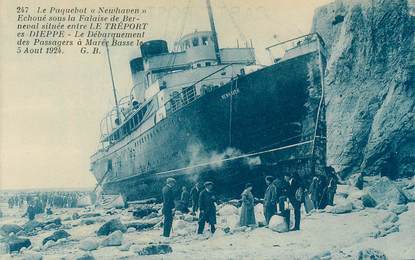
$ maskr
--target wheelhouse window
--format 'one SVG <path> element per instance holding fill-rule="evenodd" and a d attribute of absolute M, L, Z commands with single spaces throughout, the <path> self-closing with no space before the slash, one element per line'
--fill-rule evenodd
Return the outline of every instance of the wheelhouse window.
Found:
<path fill-rule="evenodd" d="M 202 39 L 202 45 L 208 45 L 208 37 L 206 36 L 204 36 L 200 39 Z"/>
<path fill-rule="evenodd" d="M 195 47 L 199 45 L 199 38 L 193 38 L 192 41 L 193 46 Z"/>
<path fill-rule="evenodd" d="M 190 44 L 189 40 L 186 40 L 184 43 L 184 49 L 186 49 L 190 48 Z"/>

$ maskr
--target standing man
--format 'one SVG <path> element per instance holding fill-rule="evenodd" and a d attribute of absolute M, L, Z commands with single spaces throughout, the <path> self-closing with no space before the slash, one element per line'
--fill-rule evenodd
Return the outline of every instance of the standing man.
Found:
<path fill-rule="evenodd" d="M 30 221 L 34 220 L 37 213 L 32 201 L 30 201 L 27 208 L 25 214 L 21 217 L 23 217 L 27 216 L 29 220 Z"/>
<path fill-rule="evenodd" d="M 268 225 L 270 220 L 275 213 L 276 204 L 277 200 L 277 194 L 276 187 L 274 183 L 274 178 L 271 176 L 267 176 L 265 179 L 266 184 L 268 185 L 266 190 L 265 192 L 263 208 L 264 208 L 264 215 L 266 222 L 267 226 Z"/>
<path fill-rule="evenodd" d="M 213 182 L 208 181 L 204 183 L 205 189 L 200 193 L 199 200 L 199 209 L 200 209 L 198 225 L 198 234 L 203 234 L 206 222 L 210 224 L 210 230 L 212 234 L 215 232 L 216 228 L 215 229 L 216 219 L 216 208 L 215 204 L 216 198 L 213 193 Z"/>
<path fill-rule="evenodd" d="M 323 209 L 327 206 L 328 198 L 328 183 L 326 175 L 320 175 L 319 178 L 319 200 L 318 207 L 319 209 Z"/>
<path fill-rule="evenodd" d="M 301 204 L 303 197 L 303 188 L 301 187 L 299 178 L 298 174 L 294 173 L 290 177 L 288 174 L 284 177 L 286 182 L 288 183 L 288 188 L 287 193 L 289 200 L 293 207 L 294 211 L 294 221 L 295 219 L 294 228 L 291 230 L 299 230 L 300 228 L 301 212 Z"/>
<path fill-rule="evenodd" d="M 327 202 L 328 200 L 328 205 L 333 206 L 334 204 L 334 196 L 337 190 L 337 186 L 338 180 L 335 171 L 333 167 L 329 166 L 330 167 L 326 167 L 326 175 L 327 175 L 329 180 L 327 189 L 328 197 Z"/>
<path fill-rule="evenodd" d="M 190 194 L 192 201 L 192 215 L 195 215 L 198 209 L 199 203 L 199 198 L 201 186 L 201 183 L 199 182 L 195 184 L 195 185 L 191 190 Z"/>
<path fill-rule="evenodd" d="M 182 188 L 181 199 L 182 209 L 180 210 L 184 213 L 188 213 L 189 211 L 189 203 L 190 197 L 189 192 L 188 192 L 186 187 L 184 185 Z"/>
<path fill-rule="evenodd" d="M 174 201 L 174 197 L 173 188 L 176 182 L 174 178 L 168 178 L 167 181 L 166 186 L 164 186 L 162 190 L 163 200 L 163 207 L 162 212 L 164 216 L 163 231 L 163 236 L 165 237 L 169 237 L 170 235 L 171 230 L 173 221 L 174 209 L 175 206 Z"/>
<path fill-rule="evenodd" d="M 314 209 L 318 209 L 319 199 L 319 178 L 316 176 L 314 176 L 310 185 L 309 190 L 310 195 L 311 199 L 311 200 L 313 204 Z"/>

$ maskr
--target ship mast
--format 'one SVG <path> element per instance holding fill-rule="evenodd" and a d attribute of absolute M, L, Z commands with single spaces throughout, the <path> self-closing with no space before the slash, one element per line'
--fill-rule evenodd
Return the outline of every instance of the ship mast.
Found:
<path fill-rule="evenodd" d="M 110 72 L 112 82 L 112 86 L 114 98 L 115 100 L 116 110 L 117 116 L 116 125 L 118 125 L 121 123 L 121 119 L 120 114 L 118 101 L 116 91 L 113 75 L 111 63 L 109 52 L 108 43 L 108 41 L 105 41 L 106 50 L 108 61 Z M 117 122 L 118 120 L 118 124 Z"/>
<path fill-rule="evenodd" d="M 221 64 L 221 60 L 219 47 L 216 30 L 211 6 L 210 0 L 206 0 L 210 24 L 211 29 L 212 33 L 213 41 L 215 52 L 216 57 L 218 65 L 219 64 Z"/>

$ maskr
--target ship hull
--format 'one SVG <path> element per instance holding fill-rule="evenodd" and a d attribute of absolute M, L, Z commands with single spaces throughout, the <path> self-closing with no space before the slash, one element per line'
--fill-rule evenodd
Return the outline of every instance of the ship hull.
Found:
<path fill-rule="evenodd" d="M 295 171 L 304 176 L 310 176 L 325 167 L 325 131 L 324 108 L 321 108 L 322 100 L 320 56 L 316 51 L 279 63 L 275 64 L 237 79 L 202 96 L 191 103 L 170 114 L 142 135 L 128 138 L 122 146 L 111 147 L 93 159 L 92 170 L 98 181 L 103 178 L 108 164 L 112 164 L 110 176 L 106 176 L 102 186 L 106 193 L 121 193 L 128 201 L 153 197 L 159 197 L 161 188 L 166 178 L 170 176 L 176 177 L 180 185 L 192 185 L 197 181 L 211 180 L 215 182 L 218 193 L 229 196 L 239 195 L 246 182 L 255 182 L 258 194 L 264 189 L 263 178 L 267 175 L 281 175 L 288 171 Z M 315 138 L 317 128 L 319 142 Z M 321 124 L 316 128 L 317 121 Z"/>

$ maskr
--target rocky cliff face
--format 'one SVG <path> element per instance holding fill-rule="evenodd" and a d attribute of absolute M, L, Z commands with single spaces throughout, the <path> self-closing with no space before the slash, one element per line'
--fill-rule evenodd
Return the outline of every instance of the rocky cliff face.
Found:
<path fill-rule="evenodd" d="M 343 0 L 331 3 L 316 10 L 312 30 L 318 32 L 326 43 L 329 53 L 326 78 L 326 93 L 328 137 L 328 163 L 345 176 L 358 171 L 364 171 L 369 174 L 380 174 L 392 177 L 414 175 L 415 171 L 415 45 L 415 27 L 414 4 L 409 0 L 372 0 L 352 1 Z"/>

